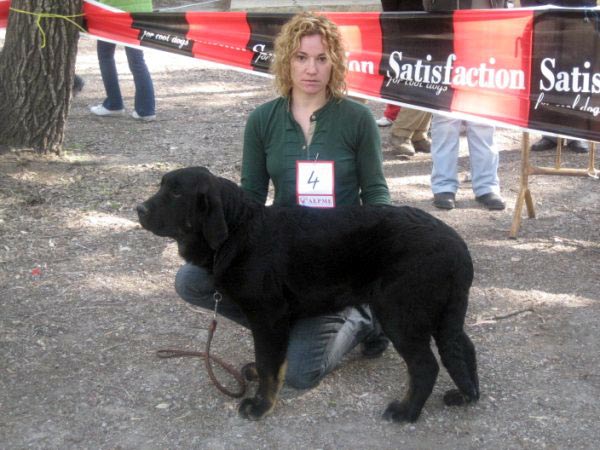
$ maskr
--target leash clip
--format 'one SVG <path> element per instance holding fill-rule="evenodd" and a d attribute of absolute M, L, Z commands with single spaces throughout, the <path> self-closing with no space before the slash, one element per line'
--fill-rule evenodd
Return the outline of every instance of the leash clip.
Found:
<path fill-rule="evenodd" d="M 220 292 L 216 291 L 215 291 L 213 295 L 214 303 L 215 301 L 213 316 L 213 320 L 215 320 L 217 319 L 218 311 L 218 306 L 221 300 L 222 300 L 222 296 Z"/>
<path fill-rule="evenodd" d="M 231 365 L 216 356 L 210 355 L 210 348 L 217 326 L 217 320 L 218 306 L 222 299 L 222 294 L 215 290 L 213 297 L 215 303 L 214 308 L 214 315 L 208 329 L 208 334 L 204 353 L 200 352 L 171 349 L 158 350 L 156 355 L 160 358 L 168 358 L 188 356 L 191 357 L 200 357 L 204 359 L 207 371 L 210 379 L 214 384 L 218 390 L 227 395 L 234 398 L 239 398 L 244 396 L 246 389 L 246 381 L 243 375 Z M 232 376 L 238 384 L 240 389 L 237 391 L 231 391 L 220 383 L 213 372 L 212 365 L 213 361 Z"/>

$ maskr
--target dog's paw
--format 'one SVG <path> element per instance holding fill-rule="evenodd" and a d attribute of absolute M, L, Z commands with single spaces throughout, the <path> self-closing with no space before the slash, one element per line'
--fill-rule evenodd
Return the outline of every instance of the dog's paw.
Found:
<path fill-rule="evenodd" d="M 472 395 L 468 396 L 464 395 L 460 390 L 456 389 L 452 389 L 447 391 L 444 395 L 443 400 L 446 406 L 458 406 L 478 401 L 479 396 L 478 392 L 474 392 Z"/>
<path fill-rule="evenodd" d="M 450 406 L 458 406 L 462 405 L 466 403 L 466 399 L 462 393 L 457 389 L 452 389 L 445 392 L 443 399 L 445 405 Z"/>
<path fill-rule="evenodd" d="M 412 411 L 404 402 L 396 401 L 390 403 L 383 414 L 383 418 L 386 420 L 396 422 L 414 422 L 418 419 L 420 411 L 416 412 Z"/>
<path fill-rule="evenodd" d="M 266 415 L 271 411 L 273 407 L 273 403 L 262 400 L 255 397 L 245 399 L 240 403 L 239 410 L 239 414 L 243 417 L 250 420 L 259 420 Z"/>

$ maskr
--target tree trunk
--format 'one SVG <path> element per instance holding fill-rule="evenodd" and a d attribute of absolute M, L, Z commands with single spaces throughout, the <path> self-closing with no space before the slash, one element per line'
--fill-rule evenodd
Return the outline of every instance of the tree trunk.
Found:
<path fill-rule="evenodd" d="M 43 18 L 39 21 L 43 34 L 36 24 L 39 17 L 10 10 L 4 46 L 0 54 L 0 145 L 18 148 L 32 148 L 41 153 L 60 153 L 64 137 L 64 131 L 70 104 L 79 34 L 77 27 L 64 19 L 56 18 Z M 11 8 L 38 13 L 50 13 L 68 16 L 80 14 L 82 5 L 82 0 L 12 0 Z M 74 22 L 81 23 L 81 18 L 73 18 Z"/>

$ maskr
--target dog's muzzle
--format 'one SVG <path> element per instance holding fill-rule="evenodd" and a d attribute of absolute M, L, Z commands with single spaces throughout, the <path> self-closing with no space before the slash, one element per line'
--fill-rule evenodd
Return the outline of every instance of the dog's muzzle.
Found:
<path fill-rule="evenodd" d="M 140 219 L 148 214 L 148 208 L 144 205 L 146 204 L 139 204 L 138 206 L 137 204 L 136 210 Z"/>
<path fill-rule="evenodd" d="M 169 226 L 151 207 L 147 206 L 147 201 L 136 206 L 139 222 L 142 227 L 147 230 L 158 236 L 176 239 L 180 231 L 173 226 Z"/>
<path fill-rule="evenodd" d="M 138 216 L 139 221 L 143 228 L 149 229 L 148 228 L 148 217 L 150 212 L 147 206 L 144 203 L 136 205 L 136 209 Z"/>

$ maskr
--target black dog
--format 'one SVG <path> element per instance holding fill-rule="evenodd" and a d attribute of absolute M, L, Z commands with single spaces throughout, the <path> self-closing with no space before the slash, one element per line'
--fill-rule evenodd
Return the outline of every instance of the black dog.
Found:
<path fill-rule="evenodd" d="M 178 242 L 180 255 L 187 261 L 205 268 L 213 273 L 217 289 L 239 305 L 248 318 L 254 340 L 259 386 L 255 397 L 243 400 L 239 409 L 241 416 L 257 420 L 272 410 L 285 374 L 285 359 L 291 323 L 298 317 L 318 315 L 341 309 L 348 305 L 370 304 L 384 331 L 407 364 L 409 378 L 408 391 L 402 401 L 394 401 L 386 409 L 384 417 L 396 421 L 416 421 L 434 386 L 439 368 L 430 346 L 431 336 L 435 339 L 441 359 L 459 390 L 448 391 L 444 397 L 445 404 L 454 405 L 479 400 L 479 387 L 474 346 L 463 330 L 473 272 L 472 260 L 465 243 L 453 229 L 424 211 L 409 207 L 379 206 L 354 206 L 323 210 L 299 207 L 266 207 L 248 199 L 236 184 L 211 174 L 206 168 L 195 167 L 172 171 L 163 176 L 158 193 L 136 208 L 142 226 L 157 235 L 174 238 Z"/>

